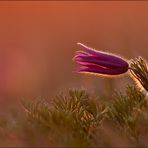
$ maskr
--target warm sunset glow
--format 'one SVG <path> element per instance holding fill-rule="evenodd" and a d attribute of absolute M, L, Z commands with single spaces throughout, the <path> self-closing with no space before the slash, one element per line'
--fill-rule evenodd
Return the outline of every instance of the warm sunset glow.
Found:
<path fill-rule="evenodd" d="M 124 2 L 120 1 L 118 2 L 88 1 L 84 2 L 80 1 L 75 1 L 71 2 L 65 1 L 45 2 L 37 1 L 32 2 L 28 1 L 1 1 L 0 4 L 0 77 L 0 90 L 1 102 L 5 98 L 10 98 L 8 99 L 25 96 L 36 96 L 40 95 L 51 96 L 62 89 L 77 86 L 79 87 L 84 86 L 90 89 L 101 89 L 97 84 L 102 82 L 104 80 L 88 76 L 79 76 L 72 72 L 74 65 L 73 61 L 71 60 L 77 47 L 76 43 L 81 42 L 96 48 L 96 49 L 119 54 L 129 59 L 138 55 L 139 54 L 147 58 L 148 39 L 147 35 L 148 25 L 147 17 L 148 11 L 148 4 L 145 2 L 135 1 L 137 2 Z M 115 84 L 118 85 L 122 88 L 123 84 L 122 80 L 118 80 L 118 84 L 115 79 Z M 92 84 L 94 80 L 96 83 Z"/>

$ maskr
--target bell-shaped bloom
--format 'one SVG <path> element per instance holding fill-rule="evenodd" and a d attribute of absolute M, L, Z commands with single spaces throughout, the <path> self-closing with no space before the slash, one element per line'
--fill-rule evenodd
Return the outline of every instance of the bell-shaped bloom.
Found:
<path fill-rule="evenodd" d="M 93 48 L 88 47 L 81 43 L 77 43 L 84 49 L 80 51 L 75 52 L 77 53 L 76 54 L 73 59 L 76 63 L 82 65 L 75 70 L 77 72 L 84 72 L 97 74 L 112 75 L 118 75 L 127 72 L 129 68 L 129 65 L 127 61 L 120 57 L 116 55 L 105 52 L 100 51 L 92 49 Z"/>

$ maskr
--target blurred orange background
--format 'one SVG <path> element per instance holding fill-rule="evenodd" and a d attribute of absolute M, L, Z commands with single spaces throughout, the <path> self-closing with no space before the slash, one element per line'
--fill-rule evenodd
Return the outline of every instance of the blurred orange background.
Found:
<path fill-rule="evenodd" d="M 54 96 L 61 91 L 66 91 L 70 88 L 84 88 L 92 92 L 103 94 L 111 94 L 114 89 L 123 89 L 127 83 L 132 82 L 128 75 L 112 79 L 108 78 L 98 77 L 90 75 L 78 74 L 71 72 L 76 65 L 72 60 L 75 51 L 80 48 L 75 43 L 81 42 L 89 46 L 102 50 L 112 52 L 127 58 L 128 59 L 134 58 L 138 56 L 143 56 L 146 60 L 148 57 L 148 2 L 132 1 L 87 1 L 43 1 L 45 2 L 37 1 L 1 1 L 0 4 L 0 104 L 5 107 L 9 105 L 17 104 L 18 99 L 22 97 L 30 99 L 34 97 L 41 96 L 49 98 Z"/>

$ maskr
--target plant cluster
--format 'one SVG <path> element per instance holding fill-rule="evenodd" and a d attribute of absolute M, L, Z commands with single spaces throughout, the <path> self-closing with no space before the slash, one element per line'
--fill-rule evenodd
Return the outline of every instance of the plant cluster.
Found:
<path fill-rule="evenodd" d="M 80 90 L 74 89 L 69 90 L 68 94 L 62 94 L 58 95 L 53 99 L 49 101 L 41 97 L 32 102 L 28 102 L 23 99 L 22 103 L 25 115 L 20 114 L 16 112 L 10 118 L 1 118 L 0 123 L 0 142 L 1 146 L 32 146 L 49 147 L 80 148 L 84 148 L 111 147 L 127 146 L 144 147 L 148 147 L 147 137 L 148 139 L 148 103 L 147 99 L 148 83 L 148 69 L 147 62 L 140 57 L 139 59 L 131 60 L 130 67 L 130 73 L 133 79 L 138 85 L 134 86 L 128 85 L 126 88 L 125 92 L 116 91 L 110 100 L 101 100 L 102 97 L 94 94 L 94 95 L 88 93 L 84 90 Z M 145 93 L 142 93 L 144 89 Z"/>

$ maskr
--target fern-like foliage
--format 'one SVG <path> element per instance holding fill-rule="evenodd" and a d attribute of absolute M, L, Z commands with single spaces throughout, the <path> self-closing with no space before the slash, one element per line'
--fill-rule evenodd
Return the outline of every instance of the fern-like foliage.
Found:
<path fill-rule="evenodd" d="M 73 145 L 73 140 L 76 141 L 75 144 L 78 142 L 80 144 L 78 144 L 80 147 L 83 142 L 85 147 L 91 145 L 91 137 L 95 131 L 95 130 L 99 125 L 105 116 L 104 115 L 106 112 L 106 108 L 101 103 L 100 105 L 98 101 L 99 100 L 94 97 L 91 98 L 84 90 L 70 90 L 68 95 L 66 96 L 62 95 L 58 95 L 55 99 L 52 100 L 51 107 L 49 104 L 42 100 L 38 100 L 37 102 L 26 104 L 24 102 L 24 107 L 26 111 L 29 121 L 38 123 L 43 127 L 47 127 L 47 130 L 51 131 L 57 134 L 58 132 L 60 135 L 65 133 L 67 139 L 64 145 L 65 146 L 69 145 Z M 81 139 L 81 143 L 79 140 L 77 139 Z"/>
<path fill-rule="evenodd" d="M 130 64 L 131 68 L 131 73 L 135 81 L 137 82 L 138 86 L 140 85 L 148 92 L 148 65 L 146 61 L 141 57 L 138 57 L 140 58 L 136 58 L 135 60 L 132 59 Z"/>
<path fill-rule="evenodd" d="M 98 100 L 97 100 L 94 98 L 92 98 L 84 91 L 71 90 L 69 91 L 69 95 L 68 97 L 59 95 L 54 101 L 53 99 L 53 106 L 58 112 L 63 113 L 67 116 L 71 116 L 71 117 L 74 122 L 75 126 L 79 125 L 80 127 L 78 128 L 82 129 L 89 134 L 89 133 L 93 128 L 95 126 L 99 124 L 99 123 L 102 119 L 105 112 L 105 107 L 104 109 L 103 105 L 99 104 Z"/>
<path fill-rule="evenodd" d="M 42 98 L 38 98 L 37 100 L 32 102 L 28 102 L 22 101 L 23 106 L 27 114 L 28 120 L 32 122 L 36 122 L 38 124 L 44 125 L 44 127 L 50 128 L 49 121 L 50 114 L 49 105 L 47 101 L 46 101 Z"/>
<path fill-rule="evenodd" d="M 45 100 L 44 98 L 40 97 L 35 100 L 28 102 L 26 100 L 22 101 L 23 108 L 26 114 L 25 118 L 19 114 L 17 116 L 17 111 L 15 111 L 13 117 L 9 118 L 0 118 L 0 146 L 7 147 L 5 146 L 32 147 L 44 147 L 81 148 L 86 148 L 109 147 L 129 147 L 133 146 L 138 148 L 139 147 L 148 147 L 147 137 L 148 139 L 148 100 L 145 94 L 137 87 L 132 86 L 128 85 L 124 92 L 119 91 L 115 92 L 113 96 L 109 96 L 110 99 L 104 99 L 104 96 L 97 97 L 88 93 L 84 90 L 69 90 L 67 94 L 60 94 L 51 100 Z M 130 71 L 132 76 L 139 86 L 147 92 L 148 90 L 148 67 L 146 61 L 141 58 L 137 58 L 139 59 L 131 60 L 130 67 Z M 7 145 L 7 139 L 11 140 L 11 144 Z M 15 141 L 16 142 L 13 146 L 12 143 Z"/>
<path fill-rule="evenodd" d="M 126 134 L 130 134 L 130 136 L 136 140 L 138 140 L 139 136 L 139 132 L 137 127 L 137 123 L 139 116 L 148 106 L 147 101 L 142 93 L 134 87 L 128 86 L 127 86 L 125 95 L 124 93 L 123 95 L 120 91 L 115 93 L 114 97 L 113 98 L 111 105 L 110 103 L 110 108 L 108 114 L 112 121 L 116 122 L 117 127 L 119 127 L 122 132 L 123 130 Z"/>

